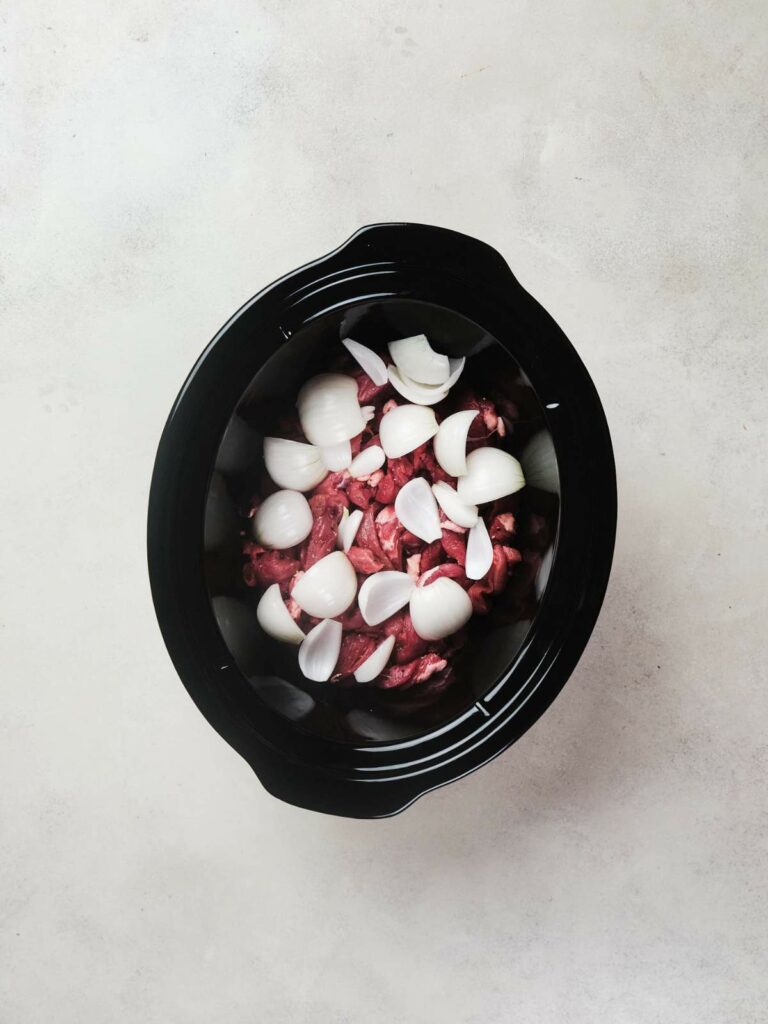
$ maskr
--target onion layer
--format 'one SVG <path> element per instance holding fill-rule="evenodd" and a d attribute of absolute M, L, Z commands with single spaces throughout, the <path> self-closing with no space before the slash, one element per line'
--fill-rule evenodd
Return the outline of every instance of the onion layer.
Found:
<path fill-rule="evenodd" d="M 357 454 L 349 466 L 350 475 L 355 479 L 362 479 L 367 477 L 383 466 L 385 459 L 385 455 L 383 449 L 377 445 L 372 445 Z"/>
<path fill-rule="evenodd" d="M 401 373 L 416 383 L 441 386 L 448 380 L 450 370 L 448 357 L 434 351 L 425 335 L 421 334 L 389 343 L 388 348 L 396 367 Z"/>
<path fill-rule="evenodd" d="M 341 647 L 342 635 L 342 624 L 331 619 L 324 619 L 309 632 L 299 648 L 298 656 L 299 666 L 305 677 L 313 681 L 324 682 L 329 679 L 337 663 Z"/>
<path fill-rule="evenodd" d="M 376 625 L 393 615 L 408 602 L 414 586 L 413 580 L 406 573 L 387 570 L 370 575 L 362 584 L 358 597 L 358 603 L 362 616 L 368 625 Z"/>
<path fill-rule="evenodd" d="M 472 528 L 478 520 L 478 510 L 476 505 L 467 505 L 462 502 L 455 489 L 445 482 L 439 481 L 432 486 L 433 493 L 442 510 L 449 520 L 459 526 L 466 528 Z"/>
<path fill-rule="evenodd" d="M 519 462 L 510 454 L 500 449 L 488 447 L 481 447 L 467 455 L 467 473 L 458 479 L 457 490 L 460 499 L 469 504 L 480 504 L 496 500 L 518 491 L 525 485 L 525 478 Z"/>
<path fill-rule="evenodd" d="M 375 385 L 382 386 L 387 383 L 387 376 L 386 365 L 378 354 L 366 346 L 351 339 L 342 339 L 342 343 Z"/>
<path fill-rule="evenodd" d="M 438 426 L 434 412 L 430 409 L 419 405 L 402 405 L 390 410 L 382 417 L 379 429 L 379 439 L 385 455 L 389 458 L 397 458 L 409 453 L 437 434 Z"/>
<path fill-rule="evenodd" d="M 468 433 L 470 427 L 477 414 L 477 410 L 463 410 L 447 417 L 441 422 L 433 443 L 435 456 L 441 468 L 450 475 L 456 477 L 462 476 L 467 473 L 466 456 L 466 449 Z"/>
<path fill-rule="evenodd" d="M 341 521 L 338 528 L 338 537 L 339 547 L 346 553 L 352 545 L 360 525 L 363 518 L 363 512 L 359 508 L 350 513 L 345 507 Z"/>
<path fill-rule="evenodd" d="M 304 492 L 311 490 L 325 478 L 327 471 L 321 460 L 319 450 L 312 445 L 274 437 L 265 437 L 263 451 L 265 467 L 270 477 L 277 486 Z"/>
<path fill-rule="evenodd" d="M 325 373 L 314 377 L 305 383 L 299 392 L 297 402 L 299 417 L 304 434 L 311 443 L 319 447 L 327 447 L 348 440 L 361 432 L 365 424 L 357 398 L 357 382 L 351 376 L 335 373 Z"/>
<path fill-rule="evenodd" d="M 395 636 L 390 634 L 354 672 L 354 676 L 357 682 L 364 683 L 371 682 L 382 673 L 388 661 L 395 643 Z"/>
<path fill-rule="evenodd" d="M 327 446 L 319 449 L 321 460 L 323 464 L 329 471 L 338 472 L 348 468 L 352 460 L 351 446 L 349 440 L 346 440 L 333 445 Z"/>
<path fill-rule="evenodd" d="M 308 569 L 295 585 L 291 595 L 303 611 L 320 618 L 333 618 L 344 613 L 353 601 L 357 590 L 357 579 L 354 568 L 344 553 L 339 550 L 322 558 Z"/>
<path fill-rule="evenodd" d="M 281 596 L 279 584 L 275 583 L 268 588 L 262 596 L 257 607 L 257 619 L 265 633 L 278 640 L 293 644 L 301 644 L 305 637 L 303 633 L 291 616 Z"/>
<path fill-rule="evenodd" d="M 482 518 L 478 518 L 476 523 L 469 531 L 467 539 L 465 573 L 468 579 L 478 580 L 484 577 L 491 567 L 493 560 L 493 546 L 486 525 Z"/>
<path fill-rule="evenodd" d="M 443 576 L 428 584 L 414 589 L 410 599 L 410 614 L 414 630 L 423 640 L 439 640 L 456 632 L 463 627 L 472 615 L 472 603 L 464 589 L 453 579 Z"/>
<path fill-rule="evenodd" d="M 302 542 L 311 532 L 313 521 L 312 511 L 304 495 L 294 490 L 281 490 L 267 497 L 257 510 L 253 520 L 253 532 L 258 543 L 267 548 L 281 550 L 292 547 Z"/>
<path fill-rule="evenodd" d="M 418 405 L 429 406 L 436 404 L 446 398 L 449 392 L 448 388 L 436 388 L 417 383 L 401 373 L 395 366 L 390 365 L 387 369 L 389 380 L 395 389 L 410 402 Z"/>
<path fill-rule="evenodd" d="M 404 528 L 427 543 L 441 539 L 442 533 L 437 502 L 428 482 L 423 477 L 417 477 L 403 485 L 395 498 L 394 507 L 395 513 Z"/>

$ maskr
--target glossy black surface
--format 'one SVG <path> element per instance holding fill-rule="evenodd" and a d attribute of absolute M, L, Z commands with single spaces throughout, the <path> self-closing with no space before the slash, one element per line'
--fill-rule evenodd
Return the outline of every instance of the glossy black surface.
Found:
<path fill-rule="evenodd" d="M 160 443 L 151 487 L 148 532 L 148 555 L 154 602 L 165 641 L 184 685 L 213 726 L 250 763 L 267 789 L 284 800 L 320 811 L 364 818 L 396 813 L 424 793 L 472 771 L 514 742 L 541 714 L 566 682 L 592 630 L 606 587 L 613 550 L 616 514 L 615 475 L 608 428 L 593 384 L 571 345 L 549 315 L 522 289 L 499 254 L 481 242 L 447 230 L 419 225 L 393 224 L 364 227 L 337 251 L 279 280 L 249 302 L 222 329 L 197 362 L 174 405 Z M 300 727 L 302 708 L 284 708 L 284 690 L 271 708 L 253 689 L 222 637 L 211 607 L 202 542 L 206 495 L 222 437 L 249 384 L 288 339 L 322 337 L 321 324 L 381 308 L 396 312 L 400 302 L 411 334 L 413 303 L 430 304 L 432 319 L 444 311 L 447 331 L 458 315 L 499 342 L 523 370 L 539 398 L 556 449 L 560 478 L 560 515 L 553 571 L 530 631 L 510 635 L 508 652 L 499 651 L 475 702 L 458 708 L 439 725 L 418 735 L 377 743 L 314 735 Z M 312 360 L 321 358 L 310 339 L 295 369 L 306 376 L 313 371 Z"/>

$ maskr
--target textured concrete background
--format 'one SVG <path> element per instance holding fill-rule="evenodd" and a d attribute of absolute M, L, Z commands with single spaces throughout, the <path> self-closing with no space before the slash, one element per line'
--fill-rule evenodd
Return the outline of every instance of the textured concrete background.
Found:
<path fill-rule="evenodd" d="M 764 1022 L 767 1014 L 766 683 L 766 236 L 767 125 L 764 98 L 768 16 L 763 0 L 523 2 L 254 2 L 26 0 L 1 5 L 2 19 L 2 278 L 0 586 L 2 721 L 0 1021 L 4 1024 L 321 1022 L 535 1024 Z M 457 227 L 493 243 L 574 340 L 599 386 L 613 430 L 620 476 L 621 516 L 614 576 L 594 639 L 564 694 L 517 747 L 476 775 L 426 798 L 397 819 L 369 824 L 315 816 L 275 802 L 199 715 L 173 673 L 153 618 L 144 563 L 145 508 L 153 455 L 170 403 L 194 358 L 231 311 L 272 278 L 335 246 L 364 222 L 405 218 Z"/>

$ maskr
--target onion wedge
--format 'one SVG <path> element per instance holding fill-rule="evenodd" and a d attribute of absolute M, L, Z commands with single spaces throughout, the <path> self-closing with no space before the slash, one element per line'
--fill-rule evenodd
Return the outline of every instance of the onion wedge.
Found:
<path fill-rule="evenodd" d="M 324 619 L 309 632 L 299 648 L 298 659 L 300 669 L 306 678 L 318 682 L 323 682 L 329 679 L 337 663 L 341 647 L 342 635 L 342 624 L 332 619 Z"/>
<path fill-rule="evenodd" d="M 357 682 L 364 683 L 372 681 L 382 673 L 388 661 L 395 643 L 395 636 L 390 634 L 354 672 L 354 676 Z"/>

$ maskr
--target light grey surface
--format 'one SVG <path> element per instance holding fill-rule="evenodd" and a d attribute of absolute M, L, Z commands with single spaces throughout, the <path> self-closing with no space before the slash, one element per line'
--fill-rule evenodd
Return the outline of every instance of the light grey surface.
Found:
<path fill-rule="evenodd" d="M 0 1019 L 4 1024 L 326 1022 L 712 1024 L 766 1020 L 766 547 L 766 131 L 764 80 L 768 17 L 762 0 L 707 3 L 589 0 L 579 3 L 168 2 L 27 2 L 3 5 L 0 420 L 3 440 L 0 619 L 2 723 Z M 480 773 L 426 798 L 397 819 L 367 824 L 314 816 L 273 801 L 195 710 L 172 670 L 153 618 L 144 563 L 145 505 L 155 445 L 174 394 L 200 350 L 233 309 L 272 278 L 337 245 L 362 223 L 406 218 L 461 228 L 494 244 L 573 339 L 599 386 L 613 431 L 620 476 L 620 522 L 614 577 L 593 641 L 562 697 L 518 745 Z"/>

